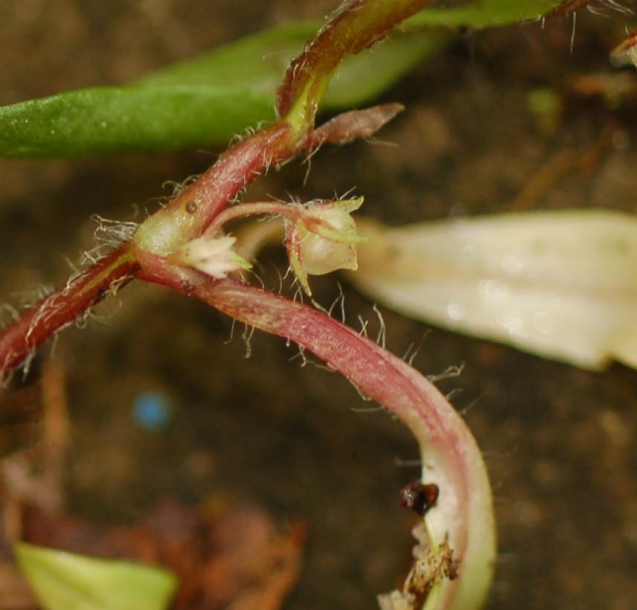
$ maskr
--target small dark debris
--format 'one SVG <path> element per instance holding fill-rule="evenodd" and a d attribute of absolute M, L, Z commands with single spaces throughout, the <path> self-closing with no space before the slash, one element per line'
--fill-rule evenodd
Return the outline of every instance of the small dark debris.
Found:
<path fill-rule="evenodd" d="M 400 506 L 411 510 L 420 516 L 424 516 L 428 510 L 434 506 L 439 496 L 439 489 L 437 485 L 433 484 L 426 484 L 419 482 L 412 482 L 401 489 L 400 494 Z"/>

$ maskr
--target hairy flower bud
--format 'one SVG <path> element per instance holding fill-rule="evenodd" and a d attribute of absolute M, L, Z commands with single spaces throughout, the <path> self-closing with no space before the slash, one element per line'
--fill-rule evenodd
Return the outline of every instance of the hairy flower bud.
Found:
<path fill-rule="evenodd" d="M 357 234 L 355 222 L 350 213 L 359 208 L 363 201 L 361 197 L 355 199 L 316 203 L 310 207 L 305 207 L 302 215 L 297 221 L 288 223 L 286 231 L 286 242 L 291 266 L 299 282 L 307 294 L 312 295 L 307 280 L 307 275 L 323 275 L 339 269 L 357 270 L 356 245 L 366 239 Z"/>
<path fill-rule="evenodd" d="M 170 257 L 172 262 L 197 269 L 216 279 L 223 279 L 233 272 L 250 269 L 252 265 L 234 251 L 234 245 L 236 238 L 232 236 L 224 236 L 211 239 L 205 236 L 193 240 L 173 253 Z"/>

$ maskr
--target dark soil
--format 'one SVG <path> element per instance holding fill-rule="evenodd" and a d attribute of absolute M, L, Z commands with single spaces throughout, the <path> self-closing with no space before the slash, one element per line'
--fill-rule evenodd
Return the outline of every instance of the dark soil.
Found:
<path fill-rule="evenodd" d="M 283 520 L 303 516 L 308 522 L 308 543 L 301 580 L 286 609 L 373 608 L 375 594 L 394 588 L 409 563 L 412 516 L 398 506 L 400 487 L 418 476 L 416 445 L 407 432 L 384 412 L 373 411 L 343 379 L 314 366 L 301 367 L 296 350 L 277 338 L 255 333 L 250 339 L 250 358 L 238 327 L 204 305 L 153 287 L 131 286 L 113 303 L 97 310 L 85 329 L 62 332 L 54 352 L 66 365 L 72 415 L 72 452 L 69 463 L 71 510 L 92 519 L 132 522 L 167 497 L 195 504 L 214 494 L 266 506 Z M 576 164 L 530 203 L 535 208 L 604 207 L 635 211 L 637 140 L 635 90 L 618 101 L 580 93 L 572 80 L 580 74 L 614 74 L 607 60 L 609 50 L 623 38 L 626 18 L 579 13 L 571 52 L 572 18 L 464 36 L 385 95 L 387 100 L 404 102 L 409 109 L 380 135 L 397 146 L 363 143 L 319 152 L 304 188 L 305 167 L 295 165 L 259 184 L 257 191 L 278 196 L 327 197 L 353 189 L 366 196 L 365 212 L 394 224 L 461 214 L 507 211 L 530 205 L 515 197 L 560 151 L 600 149 L 599 157 L 583 169 Z M 628 610 L 637 607 L 637 375 L 618 364 L 603 373 L 588 372 L 410 321 L 381 308 L 388 333 L 388 347 L 401 355 L 412 345 L 422 345 L 415 366 L 429 375 L 464 362 L 462 376 L 440 383 L 445 391 L 463 390 L 453 401 L 467 419 L 487 458 L 495 490 L 500 542 L 499 572 L 487 607 L 493 610 Z M 322 15 L 337 2 L 313 2 L 228 0 L 5 0 L 0 11 L 0 32 L 4 61 L 0 63 L 0 103 L 8 103 L 78 87 L 125 82 L 160 66 L 285 19 Z M 93 214 L 116 219 L 140 218 L 139 207 L 154 207 L 166 180 L 182 180 L 203 170 L 214 158 L 214 150 L 84 161 L 0 161 L 0 292 L 14 306 L 40 286 L 62 283 L 69 271 L 67 261 L 92 245 Z M 164 430 L 148 431 L 135 424 L 130 411 L 137 395 L 150 391 L 163 393 L 171 406 L 172 419 Z M 540 125 L 527 108 L 530 91 L 548 87 L 564 101 L 552 125 Z M 347 321 L 376 320 L 371 303 L 343 284 Z M 318 301 L 328 305 L 339 293 L 333 277 L 312 281 Z M 276 287 L 283 258 L 275 251 L 261 274 Z"/>

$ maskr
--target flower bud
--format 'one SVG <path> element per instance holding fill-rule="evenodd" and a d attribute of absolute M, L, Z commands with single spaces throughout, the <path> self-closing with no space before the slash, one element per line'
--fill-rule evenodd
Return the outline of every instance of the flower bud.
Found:
<path fill-rule="evenodd" d="M 237 271 L 250 269 L 252 265 L 234 251 L 234 245 L 236 238 L 232 236 L 224 236 L 212 239 L 204 236 L 193 240 L 173 253 L 169 258 L 174 263 L 191 267 L 203 272 L 215 279 L 225 279 L 229 274 Z"/>
<path fill-rule="evenodd" d="M 299 282 L 307 294 L 312 295 L 307 280 L 307 275 L 323 275 L 339 269 L 357 270 L 356 245 L 366 239 L 357 234 L 355 222 L 350 213 L 359 208 L 363 201 L 361 197 L 350 200 L 317 203 L 309 207 L 305 207 L 301 217 L 293 223 L 288 223 L 286 230 L 286 243 L 291 266 Z"/>

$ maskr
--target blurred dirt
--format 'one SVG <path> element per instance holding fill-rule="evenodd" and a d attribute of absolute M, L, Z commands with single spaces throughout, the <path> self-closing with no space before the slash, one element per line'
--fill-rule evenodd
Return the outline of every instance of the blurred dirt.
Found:
<path fill-rule="evenodd" d="M 68 478 L 71 513 L 84 519 L 130 527 L 167 499 L 193 506 L 220 494 L 235 503 L 263 506 L 283 524 L 301 518 L 308 526 L 301 580 L 284 607 L 294 609 L 375 607 L 374 595 L 395 587 L 409 563 L 413 516 L 398 506 L 400 487 L 418 476 L 416 443 L 383 411 L 372 410 L 343 379 L 313 366 L 301 368 L 296 349 L 258 332 L 251 337 L 249 359 L 240 328 L 199 303 L 147 286 L 130 286 L 114 302 L 99 308 L 85 329 L 62 332 L 54 350 L 66 369 L 71 426 Z M 254 195 L 328 197 L 353 189 L 366 196 L 365 212 L 392 223 L 525 208 L 612 207 L 634 212 L 637 172 L 635 80 L 631 71 L 617 73 L 607 62 L 608 51 L 624 37 L 627 18 L 581 12 L 574 32 L 572 17 L 491 32 L 467 33 L 384 96 L 405 103 L 408 109 L 373 142 L 320 151 L 304 186 L 306 167 L 296 163 L 255 186 Z M 630 610 L 637 607 L 637 373 L 618 365 L 599 375 L 537 358 L 497 345 L 453 335 L 383 311 L 391 351 L 404 355 L 413 344 L 420 348 L 414 364 L 429 375 L 464 362 L 463 376 L 441 382 L 444 391 L 462 390 L 453 403 L 463 411 L 488 460 L 495 492 L 500 541 L 499 568 L 488 609 Z M 0 7 L 0 35 L 6 60 L 0 64 L 0 104 L 79 87 L 124 82 L 160 66 L 285 19 L 324 15 L 336 2 L 160 0 L 6 0 Z M 211 164 L 216 150 L 81 161 L 0 161 L 0 291 L 3 301 L 16 307 L 35 298 L 33 290 L 65 281 L 71 260 L 92 244 L 93 215 L 126 220 L 140 218 L 142 208 L 155 209 L 164 181 L 184 179 Z M 167 404 L 168 421 L 163 427 L 147 428 L 134 419 L 133 405 L 149 391 Z M 343 284 L 347 321 L 357 327 L 361 318 L 375 325 L 374 305 Z M 562 101 L 561 111 L 538 119 L 529 109 L 530 93 L 547 89 Z M 277 287 L 284 259 L 275 250 L 260 272 L 266 284 Z M 327 306 L 340 294 L 333 277 L 312 282 L 317 299 Z M 619 74 L 629 82 L 626 94 L 609 93 L 608 80 Z M 30 380 L 38 377 L 42 359 L 35 359 Z"/>

